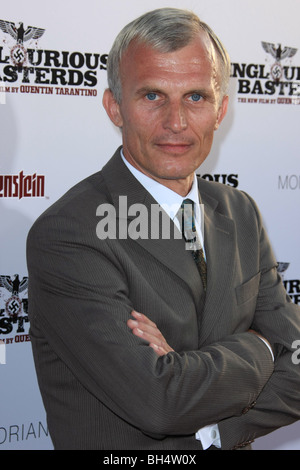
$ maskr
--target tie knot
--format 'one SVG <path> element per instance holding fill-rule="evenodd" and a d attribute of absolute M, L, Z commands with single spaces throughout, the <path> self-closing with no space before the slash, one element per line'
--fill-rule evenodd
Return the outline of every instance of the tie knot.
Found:
<path fill-rule="evenodd" d="M 186 199 L 182 202 L 180 214 L 181 220 L 180 219 L 183 234 L 185 239 L 190 242 L 195 241 L 196 237 L 195 215 L 194 214 L 194 202 L 190 199 Z"/>
<path fill-rule="evenodd" d="M 181 206 L 182 207 L 190 206 L 190 207 L 194 208 L 194 202 L 190 199 L 186 198 L 188 199 L 184 199 Z"/>

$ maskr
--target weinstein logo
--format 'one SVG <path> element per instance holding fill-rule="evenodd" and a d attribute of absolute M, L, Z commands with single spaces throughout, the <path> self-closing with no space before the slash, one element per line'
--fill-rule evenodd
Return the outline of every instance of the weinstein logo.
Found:
<path fill-rule="evenodd" d="M 24 175 L 23 171 L 20 171 L 19 174 L 11 175 L 0 175 L 0 198 L 17 198 L 19 199 L 31 197 L 44 197 L 45 193 L 45 175 L 38 175 L 35 173 L 32 175 Z"/>

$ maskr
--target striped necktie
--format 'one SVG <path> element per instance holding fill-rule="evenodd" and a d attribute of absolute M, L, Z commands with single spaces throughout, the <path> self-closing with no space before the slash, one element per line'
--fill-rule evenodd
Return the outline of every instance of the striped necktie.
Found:
<path fill-rule="evenodd" d="M 196 230 L 194 210 L 194 202 L 189 199 L 185 199 L 182 203 L 180 210 L 180 217 L 181 227 L 182 233 L 187 245 L 186 249 L 191 250 L 193 258 L 197 266 L 202 282 L 204 290 L 206 291 L 207 281 L 207 269 L 203 249 L 201 246 Z"/>

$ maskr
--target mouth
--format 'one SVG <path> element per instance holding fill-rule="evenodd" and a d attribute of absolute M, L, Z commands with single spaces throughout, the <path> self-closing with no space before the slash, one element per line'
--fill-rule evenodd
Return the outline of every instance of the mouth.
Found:
<path fill-rule="evenodd" d="M 191 143 L 183 142 L 165 142 L 161 143 L 155 143 L 155 146 L 161 151 L 165 153 L 176 155 L 181 155 L 187 152 L 191 149 L 192 145 Z"/>

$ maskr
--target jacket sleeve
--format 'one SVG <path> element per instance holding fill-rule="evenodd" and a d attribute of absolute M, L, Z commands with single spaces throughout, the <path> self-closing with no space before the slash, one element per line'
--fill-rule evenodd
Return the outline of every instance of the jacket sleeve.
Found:
<path fill-rule="evenodd" d="M 145 432 L 153 435 L 190 434 L 196 432 L 199 428 L 215 421 L 217 415 L 222 421 L 229 417 L 241 415 L 244 409 L 255 401 L 273 372 L 273 364 L 270 353 L 260 339 L 248 332 L 228 336 L 218 343 L 206 346 L 203 350 L 169 354 L 160 358 L 141 340 L 132 334 L 126 323 L 132 309 L 126 269 L 120 262 L 109 243 L 103 242 L 96 247 L 94 242 L 95 232 L 73 218 L 56 215 L 43 217 L 34 225 L 28 237 L 27 252 L 29 276 L 29 312 L 33 349 L 37 339 L 43 338 L 54 352 L 59 361 L 63 361 L 86 390 L 123 419 Z M 42 351 L 34 351 L 37 364 Z M 43 378 L 48 373 L 45 368 L 42 372 Z"/>
<path fill-rule="evenodd" d="M 221 437 L 222 449 L 228 449 L 242 446 L 246 443 L 271 432 L 278 428 L 292 423 L 300 418 L 300 365 L 293 359 L 295 351 L 292 343 L 300 339 L 300 308 L 292 302 L 285 289 L 275 266 L 268 265 L 266 260 L 274 259 L 268 238 L 262 224 L 260 215 L 253 201 L 249 198 L 256 212 L 260 230 L 260 249 L 261 279 L 255 313 L 252 328 L 261 334 L 271 343 L 275 356 L 274 372 L 256 400 L 255 406 L 251 407 L 248 412 L 238 417 L 234 417 L 220 421 L 219 426 Z"/>

